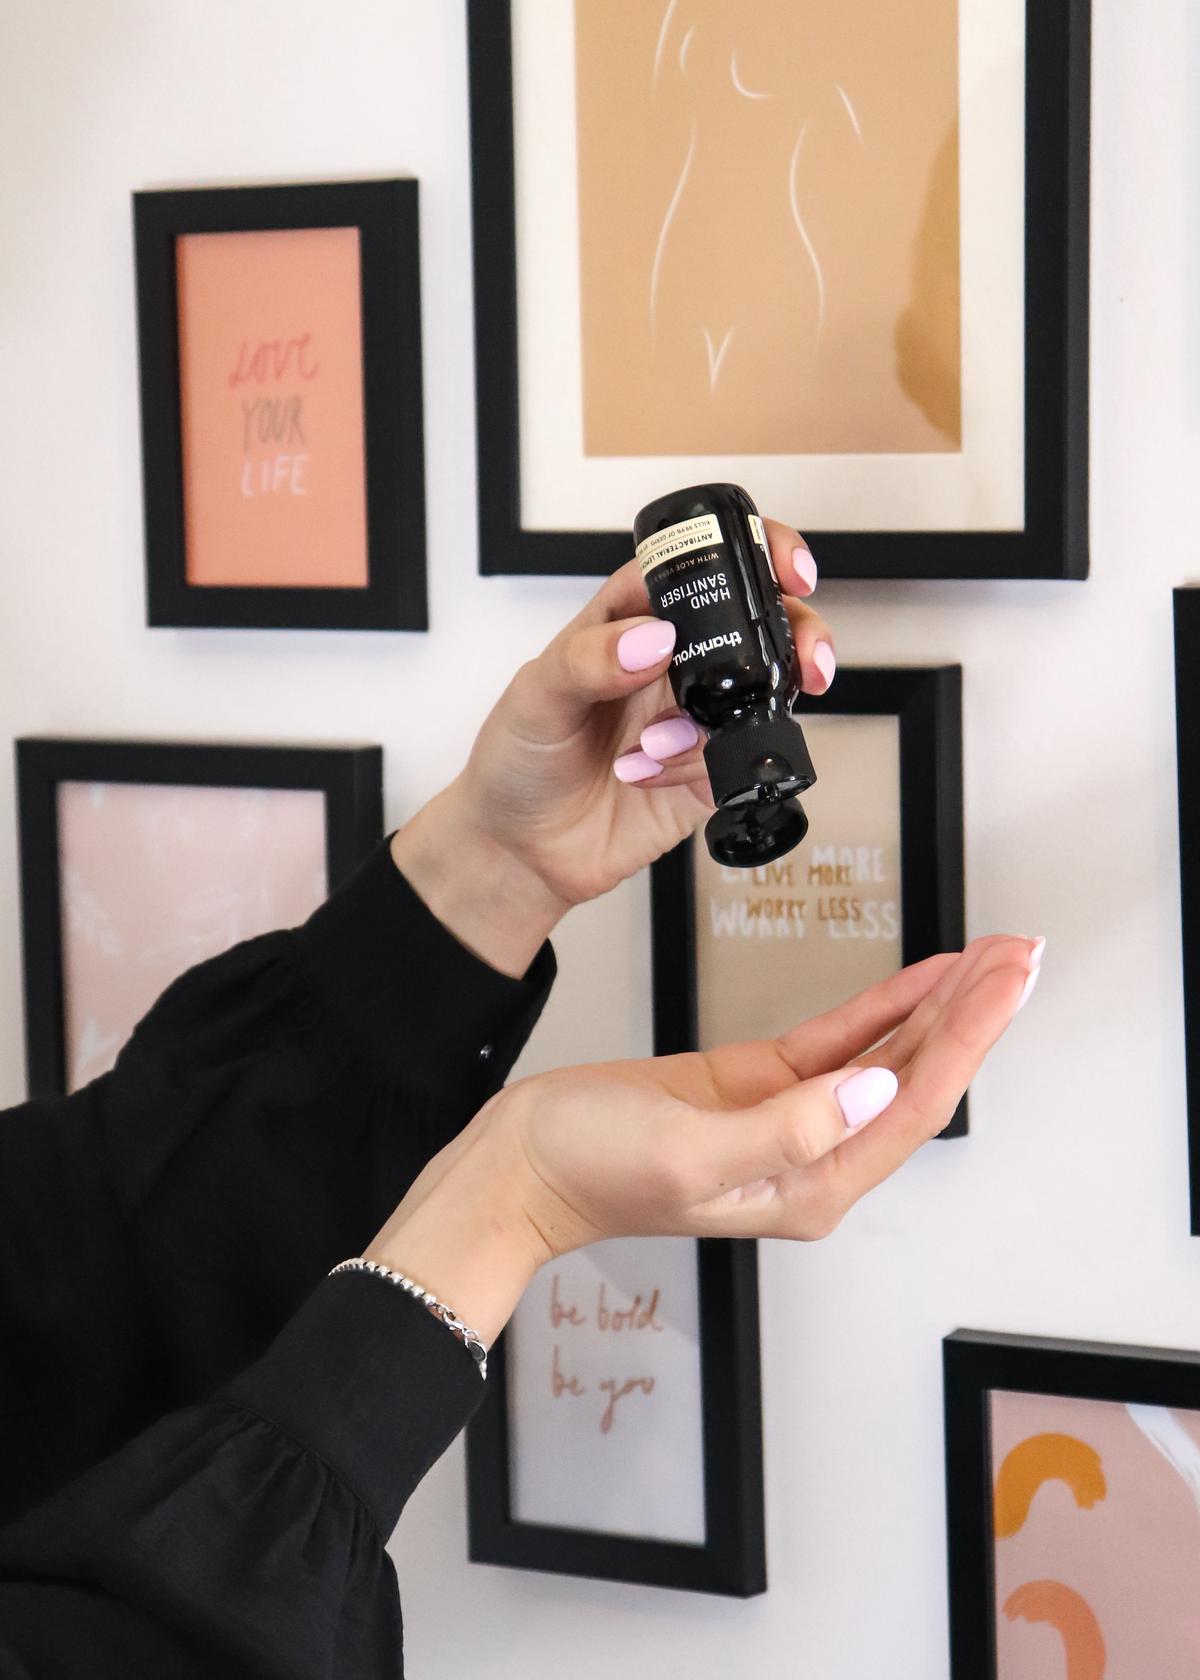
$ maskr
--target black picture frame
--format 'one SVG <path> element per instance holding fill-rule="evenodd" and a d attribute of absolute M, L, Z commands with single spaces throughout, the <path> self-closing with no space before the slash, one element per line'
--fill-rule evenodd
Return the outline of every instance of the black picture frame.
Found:
<path fill-rule="evenodd" d="M 1088 280 L 1090 95 L 1090 0 L 1026 1 L 1025 177 L 1024 526 L 1020 531 L 865 532 L 810 530 L 801 507 L 769 510 L 805 531 L 826 577 L 918 579 L 1049 578 L 1084 579 L 1088 572 Z M 530 531 L 521 524 L 511 0 L 468 0 L 480 569 L 485 574 L 605 575 L 633 553 L 628 531 Z"/>
<path fill-rule="evenodd" d="M 290 746 L 26 737 L 15 742 L 27 1081 L 30 1098 L 60 1095 L 66 1092 L 64 982 L 60 888 L 60 846 L 57 791 L 61 782 L 86 782 L 314 790 L 325 795 L 326 876 L 332 893 L 383 839 L 382 750 L 379 746 Z"/>
<path fill-rule="evenodd" d="M 133 199 L 139 352 L 141 439 L 148 620 L 149 626 L 255 628 L 425 630 L 427 615 L 418 184 L 414 179 L 375 180 L 134 192 Z M 344 227 L 359 228 L 368 582 L 365 587 L 228 587 L 189 585 L 186 568 L 178 316 L 175 240 L 180 234 Z"/>
<path fill-rule="evenodd" d="M 469 1559 L 476 1562 L 649 1586 L 690 1590 L 746 1598 L 766 1591 L 757 1261 L 756 1243 L 749 1240 L 697 1239 L 699 1305 L 706 1543 L 702 1546 L 519 1521 L 511 1515 L 508 1387 L 503 1334 L 489 1352 L 488 1394 L 467 1429 Z"/>
<path fill-rule="evenodd" d="M 1200 1356 L 1198 1352 L 960 1330 L 943 1341 L 944 1412 L 951 1680 L 996 1680 L 994 1555 L 989 1395 L 999 1390 L 1200 1410 Z"/>
<path fill-rule="evenodd" d="M 905 966 L 942 951 L 961 949 L 965 936 L 963 795 L 962 786 L 962 669 L 957 665 L 933 667 L 840 667 L 832 690 L 819 697 L 800 695 L 792 707 L 796 715 L 890 715 L 899 720 L 901 831 L 902 962 Z M 656 862 L 651 869 L 653 1010 L 655 1054 L 667 1055 L 698 1047 L 698 989 L 694 919 L 693 848 L 704 841 L 693 835 Z M 940 1138 L 963 1137 L 969 1132 L 968 1100 L 965 1096 Z"/>
<path fill-rule="evenodd" d="M 1183 587 L 1173 591 L 1173 604 L 1181 919 L 1191 1235 L 1200 1237 L 1200 861 L 1200 679 L 1200 587 Z"/>

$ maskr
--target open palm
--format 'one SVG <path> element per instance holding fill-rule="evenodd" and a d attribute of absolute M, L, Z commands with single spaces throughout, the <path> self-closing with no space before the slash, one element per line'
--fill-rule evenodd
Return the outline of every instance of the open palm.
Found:
<path fill-rule="evenodd" d="M 850 1206 L 948 1123 L 969 1081 L 1020 1005 L 1040 957 L 1040 945 L 1028 939 L 993 936 L 909 968 L 777 1039 L 748 1041 L 703 1053 L 564 1069 L 530 1078 L 499 1094 L 491 1121 L 511 1127 L 529 1171 L 526 1211 L 552 1255 L 615 1235 L 771 1236 L 806 1239 L 827 1235 Z M 857 1075 L 880 1089 L 876 1117 L 860 1110 L 858 1128 L 849 1125 L 844 1094 Z"/>

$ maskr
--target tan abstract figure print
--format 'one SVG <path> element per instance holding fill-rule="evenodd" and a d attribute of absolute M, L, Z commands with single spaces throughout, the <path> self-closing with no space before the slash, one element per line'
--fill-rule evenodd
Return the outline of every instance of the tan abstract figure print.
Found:
<path fill-rule="evenodd" d="M 839 6 L 809 0 L 575 0 L 584 447 L 587 455 L 956 452 L 961 445 L 957 0 L 856 0 Z"/>

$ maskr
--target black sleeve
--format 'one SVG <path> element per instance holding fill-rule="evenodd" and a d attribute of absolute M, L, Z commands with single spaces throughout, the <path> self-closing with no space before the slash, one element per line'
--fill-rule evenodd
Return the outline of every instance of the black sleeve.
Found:
<path fill-rule="evenodd" d="M 362 1250 L 425 1164 L 503 1082 L 541 1009 L 555 970 L 546 945 L 522 980 L 506 978 L 472 955 L 434 918 L 395 867 L 386 844 L 301 928 L 255 939 L 191 971 L 170 987 L 135 1032 L 112 1074 L 68 1099 L 36 1103 L 0 1116 L 0 1526 L 169 1411 L 198 1399 L 253 1361 L 330 1265 Z"/>
<path fill-rule="evenodd" d="M 454 1336 L 401 1290 L 370 1275 L 344 1274 L 321 1282 L 260 1360 L 202 1404 L 167 1416 L 0 1535 L 0 1675 L 5 1680 L 132 1680 L 395 1680 L 403 1674 L 401 1624 L 395 1574 L 384 1545 L 411 1490 L 477 1407 L 485 1390 L 476 1365 Z"/>

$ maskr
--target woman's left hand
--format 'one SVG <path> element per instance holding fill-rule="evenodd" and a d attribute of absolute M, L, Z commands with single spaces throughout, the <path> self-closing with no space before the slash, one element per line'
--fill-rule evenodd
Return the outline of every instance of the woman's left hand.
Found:
<path fill-rule="evenodd" d="M 368 1257 L 418 1278 L 490 1342 L 540 1265 L 584 1245 L 614 1236 L 774 1237 L 808 1241 L 828 1235 L 852 1206 L 944 1127 L 983 1060 L 1034 988 L 1044 941 L 992 935 L 974 942 L 964 952 L 925 959 L 774 1040 L 751 1040 L 700 1053 L 559 1069 L 523 1079 L 499 1092 L 422 1173 L 368 1251 Z"/>
<path fill-rule="evenodd" d="M 667 674 L 674 645 L 673 626 L 648 614 L 646 589 L 634 560 L 613 575 L 540 655 L 519 669 L 481 729 L 463 773 L 394 837 L 396 862 L 439 919 L 495 967 L 519 975 L 566 909 L 600 895 L 670 850 L 713 808 L 698 730 L 674 705 Z M 831 632 L 820 617 L 799 598 L 812 593 L 817 571 L 803 539 L 791 528 L 767 519 L 765 525 L 796 643 L 799 687 L 817 695 L 830 686 L 836 665 Z"/>

